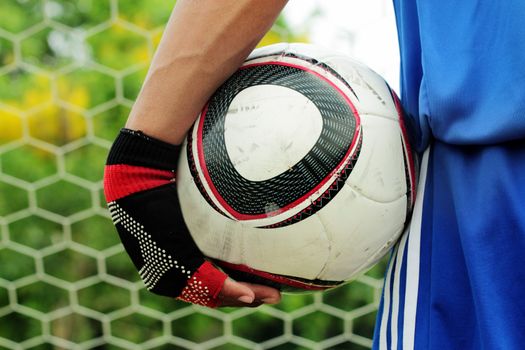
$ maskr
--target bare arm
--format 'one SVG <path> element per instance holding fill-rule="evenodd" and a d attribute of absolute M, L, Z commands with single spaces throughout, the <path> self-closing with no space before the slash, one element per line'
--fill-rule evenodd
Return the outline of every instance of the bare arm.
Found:
<path fill-rule="evenodd" d="M 180 144 L 211 94 L 238 68 L 271 26 L 288 0 L 178 0 L 164 33 L 141 90 L 129 117 L 126 127 L 171 144 Z M 158 159 L 146 167 L 147 172 L 140 177 L 141 183 L 133 182 L 130 194 L 128 183 L 135 165 L 145 166 L 141 157 L 139 165 L 135 159 L 137 146 L 159 148 L 158 142 L 151 143 L 149 138 L 128 132 L 119 134 L 119 144 L 111 150 L 105 173 L 105 191 L 112 206 L 129 204 L 128 210 L 133 217 L 148 223 L 151 237 L 160 246 L 177 256 L 188 259 L 186 252 L 194 245 L 185 240 L 187 235 L 184 225 L 178 222 L 179 217 L 166 217 L 159 213 L 167 211 L 175 212 L 174 208 L 165 209 L 164 205 L 177 207 L 173 201 L 166 201 L 174 187 L 147 185 L 158 172 L 159 163 L 166 169 L 177 165 L 172 156 L 168 161 L 160 156 L 163 152 L 150 152 L 149 156 Z M 219 294 L 195 292 L 178 270 L 173 268 L 161 274 L 160 282 L 151 284 L 152 291 L 162 295 L 172 295 L 186 290 L 190 297 L 183 299 L 192 302 L 196 300 L 211 300 L 221 306 L 257 306 L 263 303 L 277 303 L 280 298 L 279 291 L 270 287 L 236 282 L 228 277 L 220 287 Z M 188 265 L 193 276 L 199 275 L 199 280 L 214 291 L 216 282 L 222 278 L 215 272 L 198 273 L 205 264 L 201 264 L 202 257 L 195 255 Z M 136 238 L 116 221 L 127 250 L 136 263 L 137 268 L 142 270 L 144 263 L 136 248 Z M 153 211 L 153 220 L 142 209 L 142 202 L 154 198 L 163 207 Z M 166 232 L 174 230 L 178 233 L 166 240 Z"/>
<path fill-rule="evenodd" d="M 126 126 L 131 129 L 140 130 L 149 135 L 170 143 L 177 144 L 181 143 L 185 135 L 209 97 L 239 66 L 273 24 L 275 19 L 288 0 L 178 0 L 164 33 L 140 93 L 132 110 Z"/>

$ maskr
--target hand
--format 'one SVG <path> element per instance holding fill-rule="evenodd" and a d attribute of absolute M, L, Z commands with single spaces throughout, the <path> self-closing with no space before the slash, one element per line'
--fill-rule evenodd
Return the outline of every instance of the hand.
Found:
<path fill-rule="evenodd" d="M 180 152 L 179 146 L 172 145 L 150 137 L 139 131 L 122 129 L 109 154 L 104 177 L 104 189 L 110 211 L 116 227 L 123 244 L 149 290 L 154 293 L 210 307 L 223 306 L 245 306 L 254 307 L 266 303 L 272 304 L 280 301 L 280 293 L 276 289 L 259 285 L 235 282 L 205 259 L 192 238 L 183 220 L 174 180 Z"/>
<path fill-rule="evenodd" d="M 219 306 L 222 307 L 256 307 L 265 304 L 276 304 L 280 302 L 281 298 L 280 292 L 277 289 L 262 285 L 254 284 L 243 282 L 237 282 L 230 278 L 227 278 L 218 297 L 220 301 Z"/>

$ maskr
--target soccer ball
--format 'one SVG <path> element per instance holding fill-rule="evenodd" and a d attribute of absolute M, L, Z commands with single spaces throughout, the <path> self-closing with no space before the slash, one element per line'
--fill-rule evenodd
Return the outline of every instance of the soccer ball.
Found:
<path fill-rule="evenodd" d="M 415 175 L 413 157 L 403 122 L 403 116 L 397 97 L 382 78 L 364 65 L 345 56 L 316 46 L 304 44 L 277 44 L 255 50 L 238 70 L 211 97 L 187 136 L 178 168 L 177 186 L 184 219 L 196 243 L 203 253 L 234 278 L 272 286 L 284 291 L 311 291 L 332 288 L 354 278 L 385 255 L 402 232 L 413 205 Z"/>

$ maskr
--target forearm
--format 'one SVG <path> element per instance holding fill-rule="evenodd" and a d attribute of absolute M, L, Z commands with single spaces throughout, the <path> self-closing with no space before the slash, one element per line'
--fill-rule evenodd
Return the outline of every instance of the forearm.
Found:
<path fill-rule="evenodd" d="M 269 29 L 288 0 L 178 0 L 164 34 L 140 93 L 132 110 L 126 126 L 132 129 L 141 130 L 150 135 L 170 143 L 177 144 L 181 142 L 207 100 L 223 81 L 227 79 L 242 63 L 246 57 Z"/>

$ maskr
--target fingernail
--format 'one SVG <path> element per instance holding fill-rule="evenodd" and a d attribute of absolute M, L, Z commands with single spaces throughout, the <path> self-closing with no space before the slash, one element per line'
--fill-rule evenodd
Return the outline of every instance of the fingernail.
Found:
<path fill-rule="evenodd" d="M 253 297 L 246 295 L 239 297 L 238 300 L 244 303 L 252 303 L 254 299 Z"/>

